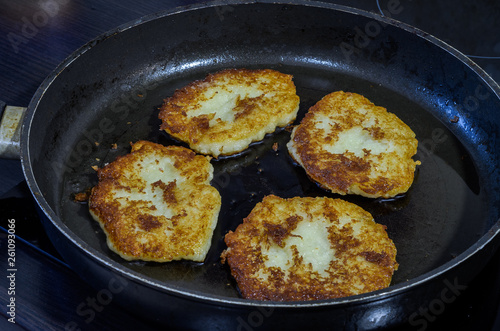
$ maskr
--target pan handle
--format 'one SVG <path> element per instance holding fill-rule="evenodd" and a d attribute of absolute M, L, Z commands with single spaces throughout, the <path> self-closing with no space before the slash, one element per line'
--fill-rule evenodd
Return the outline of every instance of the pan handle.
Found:
<path fill-rule="evenodd" d="M 20 159 L 20 139 L 22 123 L 26 112 L 26 107 L 5 106 L 5 103 L 0 101 L 0 158 L 11 159 Z"/>

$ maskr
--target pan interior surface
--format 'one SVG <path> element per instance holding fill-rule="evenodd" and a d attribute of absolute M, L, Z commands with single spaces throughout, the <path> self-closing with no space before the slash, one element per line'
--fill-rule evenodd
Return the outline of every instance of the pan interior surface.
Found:
<path fill-rule="evenodd" d="M 388 24 L 380 24 L 380 31 L 363 48 L 356 44 L 356 27 L 364 27 L 374 19 L 342 11 L 289 5 L 255 4 L 245 6 L 211 7 L 158 18 L 106 37 L 81 54 L 61 71 L 45 92 L 32 121 L 41 125 L 31 129 L 30 150 L 36 181 L 49 206 L 76 237 L 117 266 L 133 271 L 162 286 L 226 298 L 236 298 L 240 295 L 227 267 L 220 263 L 224 235 L 238 226 L 251 210 L 265 195 L 274 194 L 282 197 L 307 196 L 326 196 L 348 200 L 368 210 L 377 222 L 385 225 L 398 250 L 397 260 L 400 265 L 393 278 L 393 284 L 400 284 L 424 274 L 452 260 L 480 239 L 498 219 L 498 159 L 492 158 L 481 132 L 495 129 L 494 113 L 500 106 L 494 91 L 479 79 L 474 71 L 449 53 L 415 34 Z M 417 169 L 413 186 L 407 193 L 392 199 L 372 199 L 331 194 L 310 181 L 302 169 L 293 163 L 285 148 L 291 133 L 281 128 L 236 156 L 211 160 L 215 170 L 213 184 L 222 195 L 222 208 L 210 251 L 204 263 L 182 262 L 161 263 L 125 261 L 108 249 L 103 231 L 88 213 L 88 205 L 73 201 L 74 194 L 86 191 L 98 182 L 94 167 L 102 167 L 130 150 L 130 143 L 142 139 L 165 144 L 180 144 L 159 130 L 158 109 L 163 99 L 193 80 L 202 79 L 209 73 L 233 67 L 242 68 L 270 68 L 292 75 L 301 101 L 296 125 L 311 106 L 328 93 L 339 90 L 359 93 L 401 118 L 416 134 L 419 144 L 416 158 L 423 163 Z M 473 95 L 486 118 L 490 116 L 493 122 L 485 125 L 477 119 L 477 112 L 467 117 L 463 101 Z"/>

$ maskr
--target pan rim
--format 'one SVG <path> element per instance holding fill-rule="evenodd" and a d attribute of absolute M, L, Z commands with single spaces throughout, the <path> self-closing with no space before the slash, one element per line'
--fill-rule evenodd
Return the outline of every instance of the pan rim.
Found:
<path fill-rule="evenodd" d="M 35 93 L 29 105 L 22 129 L 21 148 L 21 161 L 24 174 L 33 196 L 39 207 L 47 217 L 49 222 L 74 245 L 86 255 L 103 266 L 134 282 L 138 282 L 151 288 L 173 295 L 189 299 L 226 305 L 248 307 L 291 308 L 300 308 L 330 306 L 339 306 L 348 304 L 369 302 L 395 296 L 438 277 L 449 270 L 457 267 L 479 252 L 496 238 L 500 237 L 500 219 L 477 241 L 471 246 L 452 260 L 417 277 L 381 290 L 343 298 L 304 302 L 279 302 L 253 301 L 240 298 L 227 297 L 178 288 L 172 286 L 146 276 L 114 261 L 103 253 L 97 251 L 76 235 L 56 214 L 45 199 L 37 183 L 33 170 L 30 156 L 29 139 L 32 121 L 37 108 L 45 93 L 59 74 L 86 52 L 90 50 L 96 45 L 112 36 L 139 25 L 155 20 L 190 11 L 220 6 L 231 6 L 261 4 L 268 4 L 284 6 L 304 6 L 345 12 L 377 20 L 415 34 L 450 54 L 472 70 L 495 94 L 496 98 L 500 98 L 500 86 L 481 68 L 473 61 L 462 53 L 439 39 L 405 23 L 374 13 L 341 5 L 315 1 L 297 0 L 291 3 L 268 0 L 252 1 L 226 0 L 216 0 L 210 2 L 180 7 L 154 13 L 124 24 L 102 34 L 78 49 L 65 59 L 43 82 Z"/>

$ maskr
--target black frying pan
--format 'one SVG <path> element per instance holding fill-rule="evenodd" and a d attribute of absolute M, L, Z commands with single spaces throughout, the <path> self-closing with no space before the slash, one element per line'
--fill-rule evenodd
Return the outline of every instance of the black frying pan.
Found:
<path fill-rule="evenodd" d="M 323 327 L 364 329 L 408 323 L 417 327 L 426 321 L 421 309 L 440 309 L 458 295 L 499 246 L 500 167 L 498 134 L 499 130 L 500 87 L 470 60 L 442 42 L 420 31 L 388 18 L 336 5 L 298 1 L 288 3 L 225 1 L 190 7 L 153 15 L 111 31 L 81 48 L 60 65 L 41 85 L 30 103 L 22 131 L 21 155 L 27 181 L 44 215 L 44 225 L 53 243 L 73 269 L 98 289 L 108 289 L 119 303 L 139 315 L 163 324 L 199 329 L 217 328 L 230 329 Z M 421 159 L 413 186 L 407 194 L 393 199 L 369 199 L 351 196 L 344 197 L 372 213 L 376 221 L 385 225 L 398 250 L 399 267 L 389 288 L 357 296 L 333 300 L 286 303 L 249 301 L 241 299 L 227 267 L 220 263 L 219 256 L 224 247 L 223 236 L 235 228 L 263 196 L 272 193 L 283 197 L 302 196 L 336 196 L 318 188 L 288 156 L 285 145 L 289 138 L 289 131 L 279 130 L 239 155 L 212 161 L 215 168 L 213 184 L 222 193 L 223 205 L 211 248 L 205 263 L 177 262 L 163 264 L 124 261 L 106 247 L 104 234 L 88 214 L 87 205 L 73 202 L 73 195 L 95 185 L 97 178 L 92 166 L 102 166 L 129 151 L 129 143 L 143 138 L 164 144 L 178 144 L 159 130 L 158 106 L 178 88 L 211 72 L 231 67 L 272 68 L 292 75 L 302 102 L 297 123 L 309 107 L 329 92 L 340 90 L 356 92 L 396 114 L 414 130 L 420 143 L 416 158 Z M 271 147 L 276 141 L 279 147 L 276 152 Z"/>

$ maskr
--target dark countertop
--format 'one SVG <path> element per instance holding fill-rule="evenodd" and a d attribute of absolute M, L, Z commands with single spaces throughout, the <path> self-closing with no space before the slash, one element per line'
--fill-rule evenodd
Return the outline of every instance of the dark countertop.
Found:
<path fill-rule="evenodd" d="M 100 293 L 81 280 L 60 258 L 45 235 L 22 174 L 20 162 L 16 160 L 0 160 L 0 203 L 1 227 L 6 228 L 8 219 L 16 219 L 16 264 L 18 271 L 16 275 L 17 324 L 7 323 L 6 309 L 8 284 L 5 280 L 7 271 L 6 254 L 7 233 L 0 230 L 1 264 L 2 280 L 0 284 L 0 330 L 60 330 L 77 326 L 83 330 L 147 329 L 154 327 L 151 323 L 125 311 L 113 300 L 105 300 L 104 304 L 95 303 Z M 102 33 L 117 26 L 151 13 L 198 2 L 194 0 L 178 0 L 170 1 L 150 0 L 141 2 L 125 0 L 98 1 L 64 0 L 18 1 L 0 0 L 0 99 L 10 105 L 27 106 L 32 96 L 45 77 L 64 59 L 74 51 Z M 379 13 L 392 5 L 398 5 L 399 11 L 393 18 L 415 26 L 443 40 L 470 57 L 500 83 L 500 2 L 483 0 L 477 1 L 443 1 L 437 2 L 410 0 L 369 1 L 365 0 L 338 0 L 333 2 Z M 500 330 L 500 251 L 457 300 L 446 307 L 445 311 L 427 325 L 427 330 Z M 420 328 L 406 326 L 412 331 Z"/>

